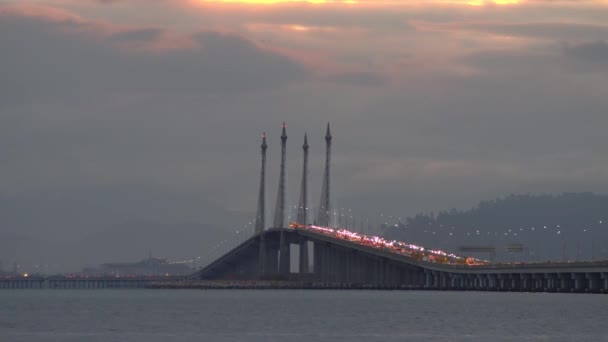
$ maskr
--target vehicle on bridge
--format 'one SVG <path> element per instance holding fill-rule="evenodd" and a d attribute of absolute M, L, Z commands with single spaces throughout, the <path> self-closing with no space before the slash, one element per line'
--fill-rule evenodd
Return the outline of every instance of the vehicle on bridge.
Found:
<path fill-rule="evenodd" d="M 427 249 L 423 247 L 394 240 L 387 240 L 381 237 L 375 236 L 371 236 L 341 228 L 335 228 L 312 225 L 304 225 L 293 222 L 288 226 L 292 229 L 296 229 L 309 230 L 339 239 L 348 241 L 390 252 L 407 256 L 419 261 L 443 264 L 464 265 L 474 266 L 475 265 L 487 265 L 491 262 L 471 257 L 464 257 L 438 250 Z"/>

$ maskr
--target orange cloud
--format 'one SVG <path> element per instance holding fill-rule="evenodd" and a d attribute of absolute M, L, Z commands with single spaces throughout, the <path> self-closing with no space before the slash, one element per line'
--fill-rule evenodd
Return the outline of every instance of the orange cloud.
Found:
<path fill-rule="evenodd" d="M 39 18 L 51 21 L 61 22 L 62 21 L 83 22 L 87 21 L 80 16 L 74 14 L 65 10 L 53 7 L 31 4 L 13 4 L 9 5 L 0 6 L 0 15 L 13 16 L 26 17 Z"/>
<path fill-rule="evenodd" d="M 292 4 L 303 3 L 319 5 L 320 4 L 345 4 L 350 5 L 359 3 L 359 0 L 191 0 L 195 4 L 217 3 L 232 4 L 262 5 Z"/>
<path fill-rule="evenodd" d="M 473 6 L 496 5 L 515 5 L 523 2 L 526 0 L 446 0 L 424 1 L 382 1 L 360 0 L 190 0 L 195 5 L 203 5 L 212 3 L 223 4 L 261 5 L 278 5 L 301 4 L 324 5 L 359 5 L 379 7 L 398 6 L 402 7 L 407 6 L 409 7 L 414 6 L 418 7 L 422 6 L 445 5 L 462 5 Z"/>

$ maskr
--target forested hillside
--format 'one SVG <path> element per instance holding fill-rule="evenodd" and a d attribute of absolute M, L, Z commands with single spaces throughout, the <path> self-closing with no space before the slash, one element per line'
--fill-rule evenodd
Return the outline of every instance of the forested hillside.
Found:
<path fill-rule="evenodd" d="M 386 229 L 385 236 L 389 238 L 412 242 L 425 246 L 467 254 L 490 257 L 489 253 L 459 252 L 460 247 L 473 247 L 478 248 L 495 247 L 497 260 L 575 260 L 608 259 L 608 196 L 589 193 L 564 193 L 559 195 L 514 195 L 490 201 L 484 201 L 474 208 L 462 211 L 453 209 L 436 213 L 421 213 L 407 219 L 401 224 Z"/>

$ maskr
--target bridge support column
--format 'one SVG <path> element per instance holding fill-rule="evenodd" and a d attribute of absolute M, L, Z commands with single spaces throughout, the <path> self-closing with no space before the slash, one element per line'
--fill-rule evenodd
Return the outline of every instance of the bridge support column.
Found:
<path fill-rule="evenodd" d="M 467 288 L 469 290 L 475 290 L 476 285 L 476 281 L 477 277 L 474 275 L 468 275 L 467 278 L 467 283 L 468 281 Z"/>
<path fill-rule="evenodd" d="M 380 258 L 377 261 L 377 277 L 376 284 L 381 288 L 384 286 L 385 282 L 385 270 L 384 259 Z"/>
<path fill-rule="evenodd" d="M 608 293 L 608 273 L 604 272 L 601 273 L 602 285 L 603 283 L 602 289 L 601 289 L 603 293 Z"/>
<path fill-rule="evenodd" d="M 323 245 L 321 249 L 322 253 L 321 262 L 322 276 L 323 282 L 330 282 L 331 280 L 331 262 L 330 257 L 331 259 L 330 249 L 327 245 Z"/>
<path fill-rule="evenodd" d="M 532 275 L 532 288 L 531 290 L 535 292 L 542 291 L 543 289 L 543 284 L 544 274 L 535 273 L 533 274 Z"/>
<path fill-rule="evenodd" d="M 450 277 L 450 288 L 453 290 L 458 288 L 457 283 L 457 277 L 459 277 L 455 274 L 451 274 Z"/>
<path fill-rule="evenodd" d="M 283 277 L 289 276 L 290 270 L 290 244 L 286 240 L 285 232 L 281 230 L 280 235 L 280 240 L 279 249 L 280 253 L 279 258 L 279 272 Z"/>
<path fill-rule="evenodd" d="M 338 282 L 338 257 L 337 252 L 335 247 L 331 245 L 328 245 L 327 247 L 329 254 L 328 252 L 329 258 L 328 257 L 329 265 L 329 279 L 330 277 L 332 283 L 334 283 Z"/>
<path fill-rule="evenodd" d="M 548 273 L 544 275 L 546 282 L 546 287 L 545 291 L 552 292 L 556 292 L 558 288 L 558 280 L 556 274 L 554 274 Z"/>
<path fill-rule="evenodd" d="M 353 264 L 354 256 L 352 251 L 345 251 L 344 256 L 344 281 L 349 287 L 352 282 L 353 274 Z"/>
<path fill-rule="evenodd" d="M 600 274 L 598 273 L 587 273 L 586 276 L 588 285 L 587 288 L 587 292 L 591 292 L 595 293 L 600 291 Z"/>
<path fill-rule="evenodd" d="M 574 280 L 574 291 L 577 292 L 583 292 L 584 290 L 584 283 L 586 279 L 584 278 L 584 274 L 580 273 L 572 273 L 572 277 Z"/>
<path fill-rule="evenodd" d="M 480 274 L 478 274 L 475 279 L 475 289 L 477 290 L 481 290 L 483 289 L 484 275 Z"/>
<path fill-rule="evenodd" d="M 500 291 L 505 291 L 507 287 L 507 275 L 503 274 L 499 274 L 498 277 L 498 287 Z"/>
<path fill-rule="evenodd" d="M 321 257 L 322 251 L 321 252 L 322 245 L 318 242 L 314 242 L 313 247 L 313 271 L 315 275 L 315 280 L 320 281 L 321 279 L 322 261 Z"/>
<path fill-rule="evenodd" d="M 457 284 L 460 290 L 466 290 L 466 286 L 465 282 L 466 276 L 467 275 L 459 274 L 457 280 Z"/>
<path fill-rule="evenodd" d="M 387 277 L 386 281 L 389 288 L 395 288 L 396 286 L 396 277 L 397 279 L 396 272 L 396 267 L 397 266 L 393 265 L 390 261 L 386 262 Z"/>
<path fill-rule="evenodd" d="M 571 282 L 571 274 L 569 273 L 559 273 L 558 275 L 557 273 L 558 283 L 559 283 L 558 292 L 571 292 L 571 287 L 572 289 Z"/>
<path fill-rule="evenodd" d="M 530 291 L 530 275 L 525 273 L 521 273 L 520 276 L 520 283 L 521 283 L 520 287 L 521 291 Z"/>
<path fill-rule="evenodd" d="M 433 271 L 433 286 L 432 284 L 433 289 L 439 289 L 440 283 L 439 272 Z"/>
<path fill-rule="evenodd" d="M 513 278 L 512 274 L 505 274 L 504 277 L 504 289 L 507 291 L 512 291 L 513 289 Z"/>
<path fill-rule="evenodd" d="M 310 272 L 309 265 L 308 242 L 308 240 L 304 239 L 302 239 L 299 244 L 299 273 L 302 274 L 307 274 Z"/>
<path fill-rule="evenodd" d="M 514 273 L 510 274 L 510 290 L 513 291 L 521 291 L 521 282 L 520 275 L 517 273 Z"/>
<path fill-rule="evenodd" d="M 491 291 L 495 291 L 496 289 L 496 275 L 494 274 L 487 274 L 486 285 L 486 290 Z"/>
<path fill-rule="evenodd" d="M 266 275 L 276 275 L 278 271 L 279 254 L 278 256 L 279 249 L 278 248 L 274 246 L 269 246 L 267 243 L 266 252 L 266 265 L 265 267 Z"/>
<path fill-rule="evenodd" d="M 424 288 L 426 289 L 430 289 L 432 285 L 432 275 L 431 271 L 429 271 L 425 270 L 424 273 L 425 280 L 424 284 Z"/>
<path fill-rule="evenodd" d="M 485 275 L 484 284 L 484 290 L 487 291 L 492 291 L 493 287 L 492 285 L 492 281 L 493 275 L 491 274 L 487 274 Z"/>
<path fill-rule="evenodd" d="M 265 234 L 260 234 L 259 249 L 259 258 L 258 273 L 259 278 L 261 278 L 265 276 L 267 272 L 266 268 L 267 266 L 266 244 Z"/>
<path fill-rule="evenodd" d="M 329 246 L 331 258 L 331 273 L 332 281 L 335 283 L 342 281 L 341 280 L 340 258 L 341 256 L 336 246 Z"/>

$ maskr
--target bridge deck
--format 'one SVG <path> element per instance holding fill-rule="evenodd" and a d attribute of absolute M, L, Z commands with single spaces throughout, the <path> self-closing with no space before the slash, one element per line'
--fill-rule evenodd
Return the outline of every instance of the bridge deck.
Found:
<path fill-rule="evenodd" d="M 365 285 L 392 288 L 450 289 L 506 290 L 584 292 L 608 292 L 608 262 L 544 263 L 523 263 L 470 265 L 448 264 L 424 261 L 384 248 L 366 245 L 346 239 L 304 228 L 296 229 L 269 229 L 250 238 L 197 273 L 191 278 L 201 279 L 288 279 L 318 283 L 331 283 Z M 296 270 L 281 271 L 278 266 L 281 255 L 281 234 L 286 244 L 298 245 L 304 241 L 312 242 L 313 246 L 311 273 L 302 273 Z M 283 258 L 290 259 L 288 247 Z"/>

